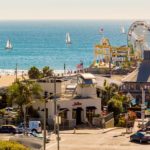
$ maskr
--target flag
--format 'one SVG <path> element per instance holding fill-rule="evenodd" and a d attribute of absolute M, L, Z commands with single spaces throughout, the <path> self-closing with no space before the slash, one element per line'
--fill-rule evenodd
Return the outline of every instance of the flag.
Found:
<path fill-rule="evenodd" d="M 83 69 L 83 62 L 79 63 L 81 64 L 77 64 L 77 67 L 76 65 L 77 69 Z"/>
<path fill-rule="evenodd" d="M 76 68 L 77 66 L 77 69 L 81 69 L 81 64 L 77 64 Z"/>

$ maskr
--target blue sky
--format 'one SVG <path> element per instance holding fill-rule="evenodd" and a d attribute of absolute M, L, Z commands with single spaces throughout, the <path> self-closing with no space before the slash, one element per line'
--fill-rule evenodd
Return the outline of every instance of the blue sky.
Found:
<path fill-rule="evenodd" d="M 34 20 L 41 19 L 150 19 L 150 0 L 0 0 L 0 20 L 13 20 L 20 19 L 18 20 L 31 19 L 36 19 Z"/>

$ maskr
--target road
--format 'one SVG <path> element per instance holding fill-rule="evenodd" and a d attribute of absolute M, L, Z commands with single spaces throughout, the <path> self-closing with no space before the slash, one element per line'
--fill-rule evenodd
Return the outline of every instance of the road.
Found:
<path fill-rule="evenodd" d="M 145 144 L 131 143 L 129 137 L 130 135 L 128 134 L 122 135 L 123 132 L 125 132 L 125 129 L 120 129 L 112 130 L 106 133 L 101 130 L 96 129 L 94 130 L 79 130 L 75 131 L 78 133 L 74 134 L 73 135 L 73 131 L 61 131 L 60 137 L 61 136 L 60 146 L 60 150 L 129 150 L 127 149 L 134 150 L 149 150 L 150 148 L 150 144 Z M 57 146 L 56 139 L 55 135 L 52 135 L 50 143 L 46 145 L 47 149 L 48 150 L 57 150 Z"/>
<path fill-rule="evenodd" d="M 87 130 L 89 129 L 76 130 L 76 132 L 77 133 L 73 134 L 73 130 L 65 131 L 60 131 L 60 135 L 61 139 L 60 144 L 60 150 L 129 150 L 127 149 L 134 150 L 149 150 L 150 148 L 150 144 L 142 144 L 130 142 L 130 134 L 123 134 L 121 133 L 125 133 L 126 130 L 124 128 L 120 128 L 118 129 L 115 128 L 111 129 L 103 129 L 105 130 L 99 129 L 93 129 Z M 51 134 L 50 139 L 50 143 L 46 144 L 46 150 L 57 150 L 56 134 Z M 16 137 L 16 136 L 4 134 L 0 134 L 0 138 L 3 140 L 9 140 L 9 138 Z M 38 143 L 34 137 L 31 141 L 31 137 L 26 137 L 26 142 L 29 141 L 28 143 L 29 145 L 32 140 L 32 146 Z M 23 140 L 25 143 L 25 139 L 20 137 L 20 140 Z M 39 142 L 42 144 L 42 141 Z"/>

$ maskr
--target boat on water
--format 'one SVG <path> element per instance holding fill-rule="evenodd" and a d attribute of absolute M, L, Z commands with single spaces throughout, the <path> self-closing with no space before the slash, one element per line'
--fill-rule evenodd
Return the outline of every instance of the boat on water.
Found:
<path fill-rule="evenodd" d="M 102 34 L 104 33 L 104 29 L 103 28 L 99 28 L 99 33 Z"/>
<path fill-rule="evenodd" d="M 121 27 L 121 32 L 122 34 L 126 34 L 126 32 L 124 26 Z"/>
<path fill-rule="evenodd" d="M 71 42 L 70 33 L 68 33 L 70 32 L 66 33 L 66 44 L 71 44 Z"/>
<path fill-rule="evenodd" d="M 6 43 L 5 49 L 12 49 L 13 47 L 11 42 L 9 38 Z"/>

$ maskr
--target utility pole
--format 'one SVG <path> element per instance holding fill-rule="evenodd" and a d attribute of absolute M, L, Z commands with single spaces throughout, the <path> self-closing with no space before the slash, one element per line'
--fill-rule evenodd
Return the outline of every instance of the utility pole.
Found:
<path fill-rule="evenodd" d="M 57 150 L 61 149 L 60 148 L 60 145 L 59 140 L 60 142 L 59 131 L 59 113 L 60 107 L 61 106 L 57 105 L 57 119 L 56 117 L 57 121 Z"/>
<path fill-rule="evenodd" d="M 64 74 L 66 74 L 66 64 L 64 62 Z"/>
<path fill-rule="evenodd" d="M 109 48 L 109 68 L 110 78 L 111 76 L 111 58 L 112 60 L 111 52 L 111 48 Z"/>
<path fill-rule="evenodd" d="M 142 101 L 141 108 L 141 112 L 142 126 L 142 130 L 144 128 L 144 124 L 145 114 L 145 92 L 143 88 L 142 89 Z"/>
<path fill-rule="evenodd" d="M 24 135 L 26 135 L 26 104 L 24 107 Z M 17 81 L 17 80 L 16 79 L 16 81 Z"/>
<path fill-rule="evenodd" d="M 56 110 L 57 109 L 56 106 L 57 108 L 56 101 L 56 77 L 54 73 L 54 117 L 55 115 L 54 124 L 54 132 L 56 135 L 56 119 L 55 121 L 57 113 Z"/>
<path fill-rule="evenodd" d="M 15 72 L 16 76 L 16 82 L 17 80 L 18 68 L 18 64 L 16 62 L 16 68 Z"/>
<path fill-rule="evenodd" d="M 49 92 L 45 91 L 44 96 L 44 132 L 43 145 L 43 150 L 46 150 L 46 102 L 48 97 L 48 93 Z"/>

